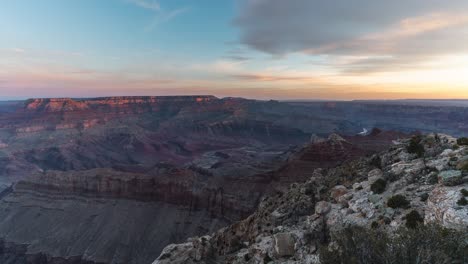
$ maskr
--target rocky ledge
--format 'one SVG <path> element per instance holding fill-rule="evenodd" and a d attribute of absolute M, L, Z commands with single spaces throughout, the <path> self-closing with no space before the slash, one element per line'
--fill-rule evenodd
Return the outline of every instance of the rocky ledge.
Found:
<path fill-rule="evenodd" d="M 24 109 L 27 111 L 50 112 L 65 112 L 86 110 L 92 108 L 96 108 L 105 106 L 110 107 L 120 107 L 126 105 L 152 105 L 166 103 L 199 103 L 219 100 L 216 97 L 208 95 L 202 95 L 198 96 L 133 96 L 111 97 L 84 99 L 60 98 L 30 99 L 26 101 Z"/>
<path fill-rule="evenodd" d="M 378 249 L 385 253 L 388 260 L 395 256 L 405 263 L 415 263 L 408 260 L 415 252 L 423 254 L 414 257 L 434 263 L 464 263 L 468 254 L 468 201 L 468 147 L 465 142 L 446 135 L 431 134 L 426 136 L 415 136 L 410 139 L 396 141 L 393 147 L 377 155 L 348 162 L 332 169 L 317 169 L 305 183 L 292 184 L 288 190 L 263 199 L 256 212 L 245 219 L 209 235 L 191 238 L 186 243 L 167 246 L 154 264 L 178 263 L 371 263 L 380 257 L 370 254 Z M 346 257 L 346 237 L 339 234 L 351 234 L 351 238 L 361 237 L 357 240 L 350 240 L 355 247 L 353 252 Z M 367 250 L 367 246 L 373 249 L 361 254 L 371 262 L 357 260 L 359 252 Z M 373 238 L 376 233 L 378 237 L 366 246 L 355 246 Z M 424 238 L 411 244 L 417 236 Z M 388 241 L 401 241 L 390 246 Z M 405 252 L 405 256 L 397 256 L 400 251 Z M 344 232 L 358 228 L 358 232 Z M 330 254 L 335 260 L 330 262 Z"/>

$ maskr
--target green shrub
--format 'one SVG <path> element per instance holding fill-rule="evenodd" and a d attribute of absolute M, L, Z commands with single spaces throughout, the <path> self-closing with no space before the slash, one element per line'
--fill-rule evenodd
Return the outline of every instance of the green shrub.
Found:
<path fill-rule="evenodd" d="M 462 146 L 464 145 L 468 145 L 468 138 L 464 137 L 457 139 L 457 144 Z"/>
<path fill-rule="evenodd" d="M 406 224 L 405 222 L 406 227 L 411 228 L 413 229 L 417 227 L 421 224 L 423 224 L 424 220 L 422 216 L 415 210 L 413 210 L 405 216 L 406 220 Z"/>
<path fill-rule="evenodd" d="M 468 232 L 446 229 L 440 226 L 432 225 L 427 226 L 423 225 L 415 229 L 410 229 L 402 227 L 390 234 L 381 229 L 370 229 L 358 227 L 352 227 L 331 233 L 331 241 L 334 241 L 333 246 L 324 245 L 319 248 L 320 262 L 323 264 L 364 264 L 387 263 L 412 264 L 417 263 L 466 263 L 468 246 Z"/>
<path fill-rule="evenodd" d="M 466 197 L 468 196 L 468 190 L 464 189 L 461 189 L 460 191 L 463 196 Z"/>
<path fill-rule="evenodd" d="M 465 161 L 461 162 L 458 166 L 457 164 L 457 169 L 459 169 L 465 172 L 468 172 L 468 161 Z"/>
<path fill-rule="evenodd" d="M 382 161 L 379 155 L 376 155 L 372 157 L 370 161 L 370 165 L 377 168 L 381 169 L 382 167 Z"/>
<path fill-rule="evenodd" d="M 419 196 L 421 201 L 424 202 L 426 202 L 428 200 L 429 196 L 429 194 L 428 193 L 424 193 Z"/>
<path fill-rule="evenodd" d="M 429 184 L 434 184 L 438 183 L 438 174 L 436 173 L 432 173 L 428 175 L 427 182 Z"/>
<path fill-rule="evenodd" d="M 457 150 L 461 147 L 457 144 L 456 144 L 455 145 L 454 144 L 452 148 L 453 150 Z"/>
<path fill-rule="evenodd" d="M 460 206 L 464 206 L 468 205 L 468 201 L 465 197 L 461 197 L 457 202 L 458 205 Z"/>
<path fill-rule="evenodd" d="M 387 202 L 387 206 L 395 209 L 396 208 L 408 208 L 410 204 L 406 197 L 402 195 L 397 195 L 390 197 Z"/>
<path fill-rule="evenodd" d="M 380 194 L 384 192 L 386 187 L 386 181 L 382 179 L 378 179 L 373 183 L 371 185 L 371 191 L 377 194 Z"/>
<path fill-rule="evenodd" d="M 272 259 L 271 258 L 267 253 L 264 257 L 263 261 L 265 262 L 263 263 L 268 263 L 274 260 Z"/>
<path fill-rule="evenodd" d="M 413 137 L 412 137 L 408 146 L 407 145 L 407 149 L 408 153 L 416 154 L 418 157 L 422 157 L 424 155 L 425 151 L 424 146 L 421 142 L 422 141 L 421 136 L 415 136 Z"/>

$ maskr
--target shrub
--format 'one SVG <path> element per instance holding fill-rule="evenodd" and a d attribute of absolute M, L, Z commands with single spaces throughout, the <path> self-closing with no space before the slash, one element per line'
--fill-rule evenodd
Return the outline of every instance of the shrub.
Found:
<path fill-rule="evenodd" d="M 394 182 L 400 179 L 401 175 L 395 174 L 397 173 L 389 172 L 386 176 L 386 180 L 390 182 Z"/>
<path fill-rule="evenodd" d="M 387 206 L 395 209 L 396 208 L 408 208 L 410 204 L 406 197 L 402 195 L 395 195 L 388 199 L 387 204 Z"/>
<path fill-rule="evenodd" d="M 463 196 L 466 197 L 468 196 L 468 190 L 464 189 L 461 189 L 460 191 Z"/>
<path fill-rule="evenodd" d="M 436 173 L 431 173 L 428 175 L 427 182 L 429 184 L 434 184 L 438 183 L 438 174 Z"/>
<path fill-rule="evenodd" d="M 468 201 L 465 197 L 461 197 L 457 202 L 458 205 L 460 206 L 464 206 L 468 205 Z"/>
<path fill-rule="evenodd" d="M 422 216 L 415 210 L 413 210 L 405 216 L 406 220 L 406 224 L 405 222 L 406 227 L 414 229 L 424 222 L 424 220 Z"/>
<path fill-rule="evenodd" d="M 454 144 L 452 148 L 453 150 L 457 150 L 461 147 L 457 144 L 456 144 L 455 145 Z"/>
<path fill-rule="evenodd" d="M 429 196 L 429 194 L 428 193 L 424 193 L 420 195 L 420 199 L 422 202 L 426 202 L 428 200 Z"/>
<path fill-rule="evenodd" d="M 464 137 L 457 139 L 457 144 L 460 145 L 468 145 L 468 138 Z"/>
<path fill-rule="evenodd" d="M 426 226 L 422 225 L 418 228 L 414 229 L 410 229 L 402 227 L 396 230 L 394 234 L 390 234 L 381 229 L 369 229 L 358 227 L 352 227 L 344 229 L 340 231 L 331 233 L 332 246 L 323 246 L 319 248 L 320 262 L 324 264 L 334 264 L 338 263 L 355 264 L 396 263 L 402 264 L 425 263 L 466 263 L 466 256 L 468 248 L 468 233 L 463 231 L 458 231 L 447 229 L 434 225 Z"/>
<path fill-rule="evenodd" d="M 386 187 L 386 181 L 382 179 L 378 179 L 373 183 L 371 185 L 371 191 L 377 194 L 380 194 L 384 192 Z"/>
<path fill-rule="evenodd" d="M 268 263 L 274 260 L 267 254 L 264 256 L 263 262 L 264 260 L 264 263 Z"/>
<path fill-rule="evenodd" d="M 370 165 L 377 168 L 382 169 L 382 161 L 380 156 L 378 155 L 376 155 L 372 157 L 370 161 Z"/>
<path fill-rule="evenodd" d="M 457 167 L 459 169 L 465 172 L 468 172 L 468 161 L 463 161 L 465 162 L 461 162 Z"/>
<path fill-rule="evenodd" d="M 421 142 L 422 140 L 420 136 L 415 136 L 411 138 L 410 143 L 407 147 L 407 151 L 410 153 L 415 154 L 419 157 L 421 157 L 424 155 L 425 151 L 424 146 Z"/>

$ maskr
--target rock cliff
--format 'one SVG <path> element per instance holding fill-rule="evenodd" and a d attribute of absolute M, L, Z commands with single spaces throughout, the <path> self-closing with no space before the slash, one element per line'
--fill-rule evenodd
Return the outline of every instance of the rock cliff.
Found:
<path fill-rule="evenodd" d="M 245 219 L 211 234 L 189 239 L 186 243 L 167 246 L 154 264 L 181 263 L 327 263 L 320 254 L 323 248 L 332 248 L 344 241 L 334 239 L 335 234 L 346 228 L 361 227 L 365 230 L 378 229 L 391 234 L 401 228 L 417 228 L 424 225 L 436 224 L 451 229 L 456 229 L 463 238 L 457 244 L 458 249 L 447 255 L 425 257 L 444 257 L 446 261 L 463 261 L 463 253 L 466 259 L 468 228 L 468 208 L 465 197 L 468 193 L 468 175 L 462 169 L 468 158 L 468 146 L 458 146 L 454 138 L 444 135 L 431 134 L 427 136 L 416 136 L 411 139 L 397 141 L 392 148 L 377 155 L 348 162 L 332 169 L 316 169 L 306 182 L 293 184 L 284 192 L 278 193 L 262 200 L 256 212 Z M 418 153 L 413 146 L 419 146 L 424 150 Z"/>

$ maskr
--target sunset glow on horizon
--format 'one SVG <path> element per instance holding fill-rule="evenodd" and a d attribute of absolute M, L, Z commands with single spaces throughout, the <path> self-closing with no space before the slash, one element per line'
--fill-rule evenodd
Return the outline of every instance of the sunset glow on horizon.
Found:
<path fill-rule="evenodd" d="M 262 99 L 330 99 L 341 100 L 364 99 L 468 99 L 468 1 L 408 0 L 403 1 L 347 0 L 324 1 L 320 0 L 245 0 L 225 1 L 213 0 L 201 1 L 179 0 L 91 0 L 71 1 L 49 0 L 40 1 L 22 0 L 5 0 L 0 5 L 0 99 L 39 97 L 92 97 L 99 96 L 211 94 L 220 97 L 231 96 Z"/>

